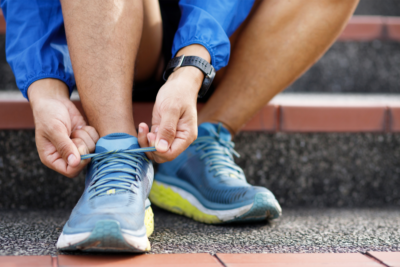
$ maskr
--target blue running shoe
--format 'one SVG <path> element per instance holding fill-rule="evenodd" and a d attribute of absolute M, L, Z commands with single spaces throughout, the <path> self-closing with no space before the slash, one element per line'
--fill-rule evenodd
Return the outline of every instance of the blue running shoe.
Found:
<path fill-rule="evenodd" d="M 84 155 L 82 159 L 92 158 L 86 177 L 84 193 L 73 210 L 57 242 L 57 248 L 64 251 L 79 250 L 93 252 L 127 252 L 140 253 L 151 250 L 148 238 L 154 230 L 153 215 L 148 197 L 153 181 L 154 172 L 152 164 L 143 153 L 149 151 L 155 151 L 155 148 L 140 148 L 136 137 L 122 133 L 115 133 L 103 137 L 97 142 L 94 154 Z"/>
<path fill-rule="evenodd" d="M 274 196 L 267 188 L 248 185 L 242 169 L 234 163 L 233 155 L 239 156 L 235 150 L 229 131 L 220 124 L 202 123 L 198 129 L 198 138 L 192 145 L 173 161 L 160 164 L 150 195 L 152 203 L 169 211 L 190 217 L 197 221 L 214 224 L 223 223 L 259 221 L 278 218 L 281 214 L 281 208 Z"/>

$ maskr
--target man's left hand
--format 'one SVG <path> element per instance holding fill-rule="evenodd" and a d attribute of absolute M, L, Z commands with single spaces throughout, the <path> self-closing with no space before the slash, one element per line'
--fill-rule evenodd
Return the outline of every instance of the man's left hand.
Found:
<path fill-rule="evenodd" d="M 197 69 L 193 67 L 184 67 L 171 74 L 167 82 L 161 88 L 158 93 L 152 115 L 152 122 L 151 133 L 146 123 L 141 123 L 139 126 L 138 140 L 141 147 L 155 146 L 158 151 L 146 153 L 149 158 L 154 160 L 159 163 L 173 160 L 189 146 L 197 137 L 197 109 L 196 105 L 198 92 L 202 82 L 203 74 Z"/>

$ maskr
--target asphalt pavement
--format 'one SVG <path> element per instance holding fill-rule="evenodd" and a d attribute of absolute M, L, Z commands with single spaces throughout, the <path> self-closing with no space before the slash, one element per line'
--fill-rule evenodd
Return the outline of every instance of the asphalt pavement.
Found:
<path fill-rule="evenodd" d="M 267 223 L 227 225 L 207 225 L 155 208 L 155 231 L 150 240 L 152 244 L 152 253 L 197 253 L 204 252 L 213 254 L 218 253 L 307 253 L 332 252 L 336 253 L 376 251 L 400 251 L 400 209 L 391 208 L 361 209 L 312 209 L 308 208 L 284 209 L 282 218 L 278 221 Z M 45 211 L 0 211 L 0 255 L 57 255 L 55 244 L 63 225 L 68 218 L 70 210 L 49 210 Z"/>

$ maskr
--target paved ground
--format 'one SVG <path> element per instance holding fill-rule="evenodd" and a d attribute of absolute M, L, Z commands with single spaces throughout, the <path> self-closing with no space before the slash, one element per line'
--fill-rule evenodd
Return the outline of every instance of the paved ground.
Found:
<path fill-rule="evenodd" d="M 284 214 L 281 220 L 270 224 L 236 225 L 217 226 L 198 223 L 186 218 L 163 211 L 155 208 L 156 228 L 155 232 L 151 238 L 153 253 L 197 253 L 201 252 L 216 253 L 253 253 L 270 252 L 277 253 L 300 252 L 305 253 L 330 252 L 400 251 L 400 209 L 284 209 Z M 0 255 L 56 255 L 55 243 L 65 221 L 68 217 L 69 211 L 59 210 L 57 211 L 0 211 Z"/>

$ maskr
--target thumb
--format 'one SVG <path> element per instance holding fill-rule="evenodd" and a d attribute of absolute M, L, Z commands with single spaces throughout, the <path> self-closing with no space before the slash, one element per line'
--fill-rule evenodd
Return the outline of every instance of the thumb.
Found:
<path fill-rule="evenodd" d="M 66 132 L 64 132 L 58 131 L 60 132 L 55 132 L 51 135 L 49 139 L 50 141 L 55 147 L 63 159 L 69 166 L 74 167 L 78 166 L 80 162 L 80 154 L 77 147 Z"/>
<path fill-rule="evenodd" d="M 161 115 L 161 120 L 160 125 L 158 128 L 155 145 L 158 152 L 159 152 L 163 153 L 168 151 L 175 138 L 177 125 L 180 118 L 180 114 L 179 109 L 173 108 L 169 108 L 168 111 Z"/>

